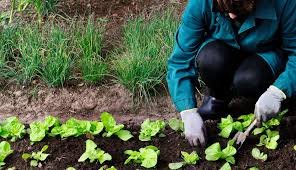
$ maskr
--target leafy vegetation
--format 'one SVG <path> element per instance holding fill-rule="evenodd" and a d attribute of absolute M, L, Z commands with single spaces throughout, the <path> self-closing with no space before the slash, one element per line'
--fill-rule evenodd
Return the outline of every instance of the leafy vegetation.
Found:
<path fill-rule="evenodd" d="M 230 140 L 227 145 L 227 147 L 222 150 L 221 149 L 220 143 L 215 143 L 208 147 L 205 151 L 206 156 L 206 160 L 211 161 L 216 161 L 220 159 L 223 159 L 232 164 L 235 164 L 235 158 L 233 157 L 236 153 L 237 151 L 235 147 L 233 147 L 234 141 L 232 140 Z"/>
<path fill-rule="evenodd" d="M 26 133 L 24 124 L 21 123 L 17 117 L 12 117 L 8 118 L 4 121 L 0 123 L 0 135 L 2 138 L 9 139 L 13 142 L 17 140 L 17 139 L 21 139 L 24 135 Z"/>
<path fill-rule="evenodd" d="M 140 141 L 149 141 L 155 136 L 162 131 L 165 127 L 165 122 L 161 120 L 149 121 L 151 120 L 147 119 L 141 124 L 141 128 L 139 138 Z"/>
<path fill-rule="evenodd" d="M 253 148 L 251 153 L 254 158 L 258 160 L 262 160 L 263 162 L 267 160 L 267 154 L 266 154 L 262 152 L 259 152 L 261 151 L 257 148 Z"/>
<path fill-rule="evenodd" d="M 13 153 L 13 150 L 11 150 L 11 147 L 9 143 L 5 141 L 1 141 L 3 142 L 0 142 L 0 170 L 1 168 L 1 167 L 5 165 L 5 161 L 4 163 L 5 158 L 6 158 L 11 154 Z"/>
<path fill-rule="evenodd" d="M 172 130 L 173 128 L 173 130 L 178 132 L 179 131 L 183 132 L 184 130 L 184 122 L 183 124 L 182 120 L 176 118 L 172 118 L 174 119 L 170 119 L 168 122 L 168 126 L 169 125 Z"/>
<path fill-rule="evenodd" d="M 102 167 L 98 170 L 118 170 L 113 166 L 112 166 L 109 168 L 105 166 Z"/>
<path fill-rule="evenodd" d="M 218 170 L 231 170 L 231 166 L 230 166 L 229 162 L 227 162 Z"/>
<path fill-rule="evenodd" d="M 124 163 L 125 164 L 127 164 L 131 162 L 132 160 L 134 163 L 138 163 L 141 164 L 142 167 L 148 168 L 152 168 L 156 166 L 157 164 L 158 156 L 160 153 L 159 149 L 157 147 L 153 146 L 148 146 L 144 148 L 140 148 L 139 151 L 127 150 L 124 153 L 130 156 L 128 158 Z"/>
<path fill-rule="evenodd" d="M 84 162 L 88 159 L 89 159 L 91 163 L 95 161 L 99 161 L 100 164 L 102 164 L 106 161 L 108 161 L 112 160 L 112 156 L 99 148 L 97 148 L 97 145 L 91 140 L 87 140 L 86 143 L 86 149 L 84 153 L 81 156 L 78 161 L 79 162 Z"/>
<path fill-rule="evenodd" d="M 194 151 L 190 154 L 186 152 L 181 151 L 181 153 L 183 160 L 182 162 L 172 163 L 169 164 L 169 168 L 172 169 L 179 169 L 187 165 L 195 165 L 200 158 L 199 158 L 198 154 Z"/>
<path fill-rule="evenodd" d="M 121 140 L 126 141 L 132 138 L 134 136 L 127 130 L 123 130 L 124 126 L 123 124 L 117 124 L 114 118 L 110 113 L 104 112 L 101 115 L 101 122 L 102 120 L 106 132 L 102 135 L 105 137 L 110 137 L 114 134 L 120 138 Z"/>
<path fill-rule="evenodd" d="M 258 143 L 257 146 L 264 146 L 269 149 L 276 149 L 278 145 L 277 141 L 279 140 L 280 136 L 278 131 L 272 131 L 268 129 L 267 131 L 266 129 L 266 134 L 261 136 L 260 139 L 259 145 Z"/>
<path fill-rule="evenodd" d="M 48 149 L 48 145 L 44 145 L 41 150 L 41 151 L 36 152 L 32 152 L 32 154 L 26 153 L 25 152 L 22 156 L 22 158 L 26 161 L 30 160 L 30 166 L 35 167 L 40 167 L 42 166 L 41 162 L 46 160 L 46 159 L 50 154 L 43 153 Z"/>

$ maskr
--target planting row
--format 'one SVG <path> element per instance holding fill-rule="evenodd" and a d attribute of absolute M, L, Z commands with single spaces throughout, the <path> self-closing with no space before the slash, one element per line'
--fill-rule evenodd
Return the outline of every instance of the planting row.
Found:
<path fill-rule="evenodd" d="M 98 148 L 96 144 L 91 140 L 101 134 L 102 137 L 108 137 L 115 136 L 124 141 L 126 141 L 134 137 L 132 133 L 124 128 L 124 124 L 117 124 L 111 114 L 106 112 L 101 114 L 101 121 L 93 121 L 79 120 L 72 118 L 61 124 L 57 118 L 50 116 L 46 117 L 43 122 L 37 121 L 31 123 L 28 129 L 14 116 L 0 123 L 0 136 L 13 142 L 24 137 L 25 134 L 28 133 L 32 145 L 43 140 L 46 136 L 51 137 L 58 137 L 62 138 L 75 137 L 86 135 L 88 139 L 86 142 L 86 149 L 77 162 L 84 162 L 88 159 L 91 163 L 96 162 L 102 165 L 106 161 L 112 161 L 112 155 L 104 151 L 104 148 Z M 261 135 L 257 147 L 265 146 L 268 149 L 276 149 L 280 136 L 278 131 L 274 130 L 279 124 L 286 111 L 280 113 L 278 117 L 263 123 L 262 127 L 257 128 L 253 131 L 253 135 Z M 220 169 L 231 169 L 231 164 L 235 164 L 235 156 L 237 152 L 234 140 L 229 140 L 225 148 L 221 148 L 221 144 L 217 142 L 209 146 L 205 151 L 205 159 L 209 161 L 225 160 L 226 162 Z M 140 151 L 127 150 L 123 153 L 128 156 L 124 164 L 135 163 L 147 168 L 155 167 L 157 164 L 158 157 L 161 152 L 157 147 L 149 145 L 138 150 Z M 238 131 L 244 131 L 251 123 L 254 119 L 254 114 L 240 116 L 236 121 L 230 115 L 222 119 L 218 126 L 220 130 L 219 136 L 229 139 L 230 135 Z M 141 124 L 141 128 L 138 137 L 139 141 L 151 141 L 153 137 L 166 137 L 163 131 L 166 125 L 166 122 L 159 120 L 152 121 L 148 119 Z M 178 169 L 188 165 L 195 165 L 200 158 L 196 151 L 189 153 L 181 151 L 183 162 L 169 163 L 168 167 L 171 169 Z M 45 152 L 50 145 L 45 145 L 40 151 L 31 153 L 24 153 L 22 157 L 26 161 L 30 160 L 30 166 L 42 166 L 41 162 L 47 158 L 48 154 Z M 13 153 L 8 142 L 2 141 L 0 145 L 0 166 L 5 165 L 4 160 L 8 156 Z M 181 133 L 183 132 L 183 123 L 177 119 L 172 119 L 168 121 L 168 125 L 174 130 Z M 267 161 L 268 155 L 260 151 L 258 148 L 254 147 L 251 154 L 254 158 L 263 161 Z"/>
<path fill-rule="evenodd" d="M 160 14 L 159 12 L 150 18 L 139 17 L 129 21 L 123 26 L 123 37 L 121 46 L 116 45 L 115 50 L 107 52 L 110 56 L 102 56 L 102 50 L 104 42 L 104 37 L 106 20 L 101 19 L 97 20 L 90 18 L 87 23 L 80 21 L 71 21 L 60 24 L 55 24 L 49 21 L 42 26 L 34 24 L 27 24 L 8 26 L 0 30 L 0 78 L 5 79 L 11 79 L 15 80 L 21 84 L 29 84 L 35 79 L 41 79 L 50 86 L 63 86 L 67 80 L 74 79 L 83 79 L 85 82 L 93 84 L 101 82 L 104 76 L 109 75 L 116 78 L 117 81 L 125 86 L 132 92 L 143 94 L 151 90 L 163 82 L 166 70 L 166 62 L 173 44 L 174 35 L 178 22 L 172 8 Z"/>

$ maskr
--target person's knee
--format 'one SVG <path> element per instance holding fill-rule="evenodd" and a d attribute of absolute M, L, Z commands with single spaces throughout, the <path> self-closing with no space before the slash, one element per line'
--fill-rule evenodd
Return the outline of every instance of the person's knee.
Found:
<path fill-rule="evenodd" d="M 251 70 L 247 70 L 247 71 L 236 73 L 233 80 L 233 88 L 236 94 L 240 96 L 251 97 L 258 97 L 261 93 L 262 91 L 266 90 L 265 87 L 264 82 L 262 82 L 260 77 L 257 76 L 256 72 L 255 72 Z"/>

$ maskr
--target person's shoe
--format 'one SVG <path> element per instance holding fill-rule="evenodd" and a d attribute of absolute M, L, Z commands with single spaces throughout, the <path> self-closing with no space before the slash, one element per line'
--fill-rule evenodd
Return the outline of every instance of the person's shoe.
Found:
<path fill-rule="evenodd" d="M 203 100 L 202 104 L 198 110 L 198 114 L 199 112 L 203 120 L 207 120 L 209 119 L 216 120 L 221 118 L 222 117 L 226 116 L 228 111 L 228 101 L 216 99 L 216 98 L 211 96 L 205 95 L 203 99 Z"/>

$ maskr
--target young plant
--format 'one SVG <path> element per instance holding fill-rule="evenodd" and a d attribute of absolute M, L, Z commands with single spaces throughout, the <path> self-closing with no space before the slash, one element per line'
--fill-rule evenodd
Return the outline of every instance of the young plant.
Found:
<path fill-rule="evenodd" d="M 48 149 L 48 145 L 44 145 L 41 150 L 41 151 L 36 152 L 32 152 L 32 154 L 26 153 L 25 152 L 22 156 L 22 158 L 26 161 L 30 160 L 30 166 L 35 167 L 40 167 L 42 166 L 41 162 L 46 160 L 46 159 L 50 154 L 43 153 Z"/>
<path fill-rule="evenodd" d="M 230 166 L 229 162 L 227 162 L 218 170 L 231 170 L 231 166 Z"/>
<path fill-rule="evenodd" d="M 248 129 L 248 126 L 252 123 L 255 118 L 255 115 L 253 114 L 249 114 L 247 115 L 242 115 L 237 118 L 238 121 L 241 121 L 241 123 L 242 124 L 244 131 L 247 127 Z"/>
<path fill-rule="evenodd" d="M 60 125 L 60 121 L 56 118 L 52 116 L 47 116 L 43 122 L 37 121 L 33 122 L 29 125 L 30 127 L 29 131 L 28 129 L 30 136 L 30 140 L 32 143 L 42 141 L 45 137 L 50 131 L 50 129 L 56 126 L 58 126 Z"/>
<path fill-rule="evenodd" d="M 257 167 L 252 167 L 250 168 L 248 169 L 250 170 L 261 170 Z"/>
<path fill-rule="evenodd" d="M 262 135 L 260 138 L 260 140 L 259 144 L 256 145 L 259 146 L 264 146 L 269 149 L 273 149 L 273 150 L 277 148 L 278 144 L 277 141 L 279 140 L 280 136 L 278 131 L 272 131 L 268 129 L 266 131 L 266 135 Z"/>
<path fill-rule="evenodd" d="M 199 158 L 198 154 L 194 151 L 190 154 L 186 152 L 181 151 L 181 153 L 183 160 L 182 162 L 172 163 L 169 164 L 169 168 L 172 169 L 179 169 L 187 165 L 195 165 L 199 159 Z"/>
<path fill-rule="evenodd" d="M 124 126 L 123 124 L 119 124 L 117 125 L 116 121 L 112 115 L 106 112 L 103 112 L 100 117 L 103 124 L 105 128 L 105 132 L 106 131 L 103 135 L 103 137 L 112 137 L 110 136 L 114 135 L 118 136 L 121 140 L 126 141 L 127 141 L 133 137 L 133 136 L 130 131 L 126 130 L 123 130 Z"/>
<path fill-rule="evenodd" d="M 124 163 L 125 165 L 131 162 L 132 161 L 135 163 L 141 164 L 142 167 L 148 168 L 152 168 L 156 166 L 157 164 L 158 156 L 160 153 L 159 149 L 157 147 L 153 146 L 148 146 L 144 148 L 140 148 L 139 151 L 127 150 L 124 153 L 130 156 L 128 158 Z"/>
<path fill-rule="evenodd" d="M 251 153 L 252 155 L 255 159 L 263 161 L 263 162 L 267 160 L 267 154 L 266 154 L 262 152 L 259 152 L 261 151 L 257 148 L 253 148 Z"/>
<path fill-rule="evenodd" d="M 0 136 L 6 139 L 11 139 L 9 140 L 13 142 L 15 141 L 22 138 L 26 132 L 25 130 L 25 126 L 21 123 L 17 117 L 9 117 L 11 118 L 7 118 L 4 122 L 0 123 L 1 130 L 0 131 Z"/>
<path fill-rule="evenodd" d="M 165 122 L 161 120 L 151 121 L 148 119 L 146 119 L 141 125 L 141 129 L 139 137 L 140 142 L 141 141 L 150 141 L 152 137 L 156 136 L 159 133 L 165 128 Z"/>
<path fill-rule="evenodd" d="M 225 118 L 221 118 L 221 123 L 218 124 L 218 126 L 221 131 L 219 134 L 219 136 L 222 136 L 224 138 L 229 138 L 230 134 L 235 130 L 239 131 L 243 131 L 243 126 L 241 122 L 235 121 L 235 123 L 231 115 L 229 115 Z"/>
<path fill-rule="evenodd" d="M 106 161 L 108 161 L 112 160 L 112 156 L 108 153 L 107 153 L 99 148 L 97 148 L 97 145 L 91 140 L 87 140 L 86 143 L 86 149 L 84 153 L 81 156 L 78 161 L 79 162 L 84 162 L 88 159 L 89 159 L 91 163 L 95 161 L 99 161 L 100 164 L 102 164 Z"/>
<path fill-rule="evenodd" d="M 62 139 L 63 138 L 67 138 L 72 136 L 77 137 L 86 134 L 97 135 L 103 131 L 104 126 L 102 122 L 94 121 L 78 120 L 74 118 L 70 118 L 70 119 L 60 126 L 57 126 L 52 129 L 50 134 L 51 136 L 55 136 L 60 135 Z"/>
<path fill-rule="evenodd" d="M 1 167 L 5 165 L 5 161 L 4 163 L 5 158 L 6 158 L 11 154 L 13 153 L 13 150 L 11 150 L 11 147 L 9 143 L 5 141 L 2 141 L 0 144 L 0 170 L 1 168 Z"/>
<path fill-rule="evenodd" d="M 169 125 L 171 129 L 174 129 L 172 130 L 179 132 L 177 131 L 183 132 L 184 130 L 184 122 L 183 124 L 182 120 L 176 118 L 172 118 L 174 119 L 170 119 L 168 122 L 168 126 Z"/>
<path fill-rule="evenodd" d="M 113 166 L 112 166 L 109 168 L 105 166 L 102 167 L 98 170 L 118 170 Z"/>
<path fill-rule="evenodd" d="M 206 160 L 211 161 L 216 161 L 220 159 L 223 159 L 232 164 L 235 164 L 235 158 L 233 156 L 235 155 L 237 151 L 235 147 L 233 147 L 234 141 L 235 140 L 230 140 L 227 145 L 227 147 L 222 150 L 221 149 L 220 143 L 215 143 L 208 147 L 205 151 L 206 156 Z"/>

